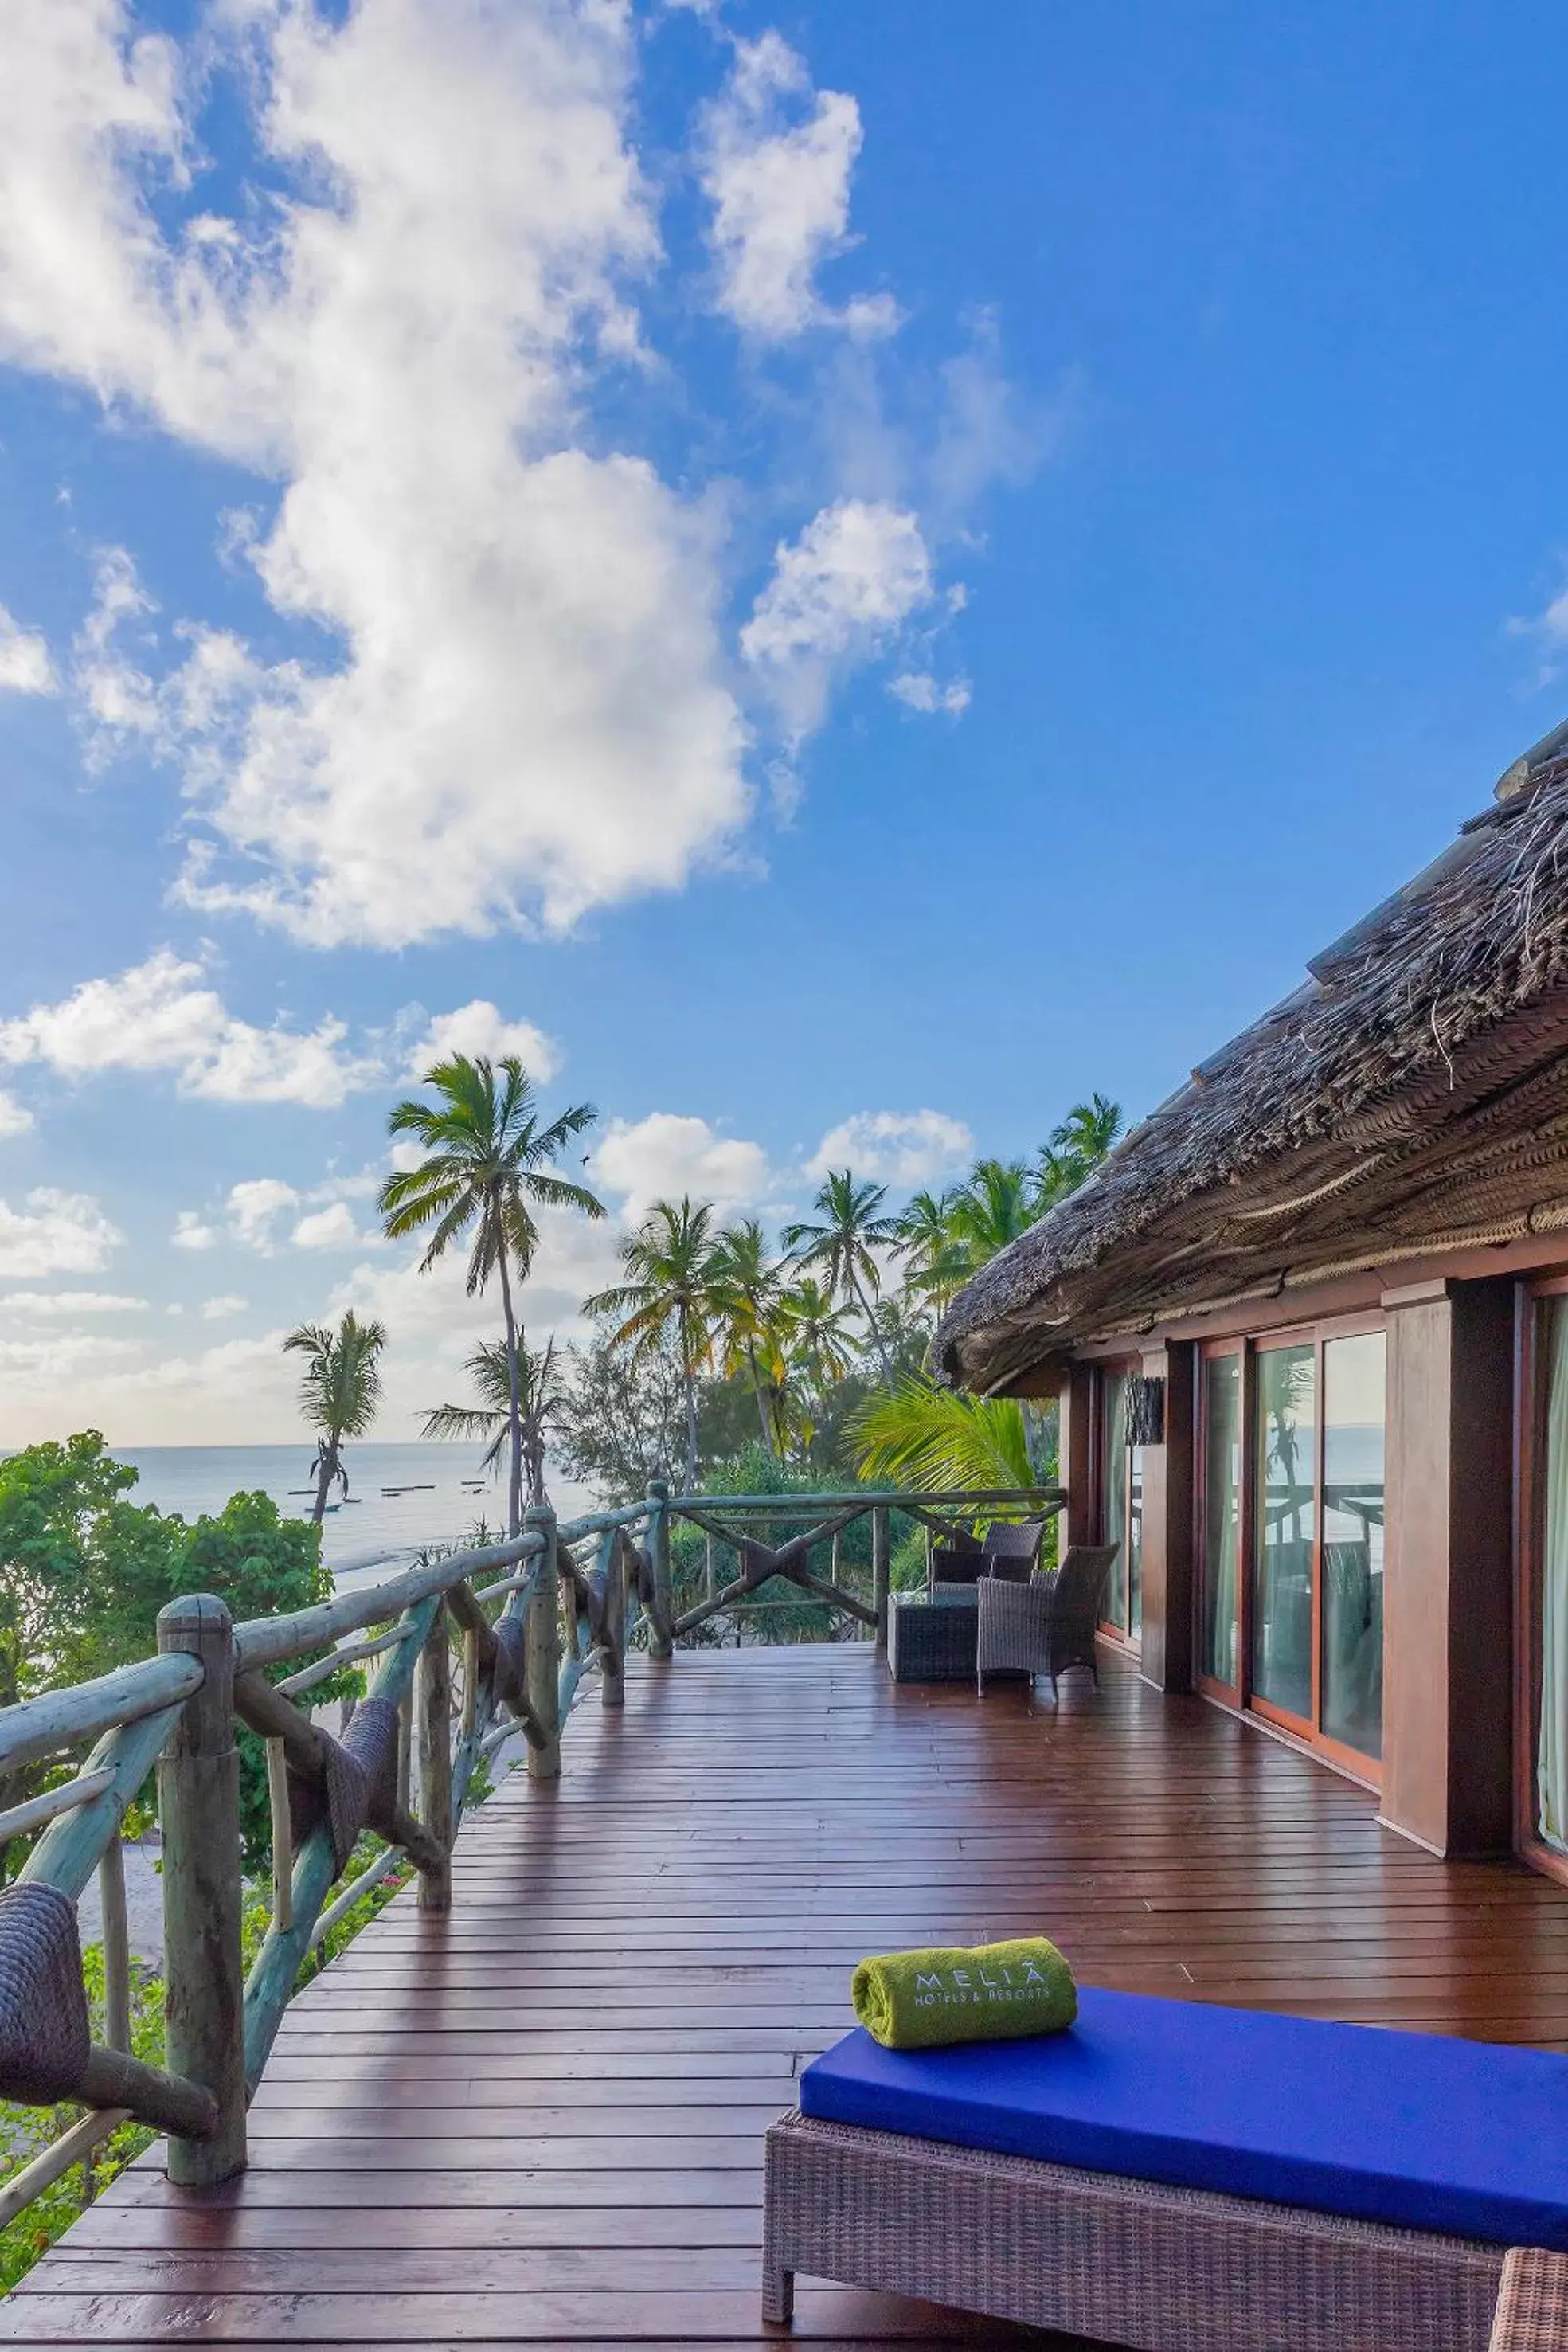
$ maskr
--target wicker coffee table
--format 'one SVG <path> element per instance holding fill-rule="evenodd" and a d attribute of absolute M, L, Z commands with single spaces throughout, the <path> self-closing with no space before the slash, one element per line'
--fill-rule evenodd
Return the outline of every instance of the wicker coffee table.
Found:
<path fill-rule="evenodd" d="M 894 1681 L 903 1683 L 973 1682 L 976 1676 L 978 1601 L 977 1587 L 973 1584 L 936 1586 L 930 1593 L 894 1595 L 889 1612 L 887 1660 Z"/>

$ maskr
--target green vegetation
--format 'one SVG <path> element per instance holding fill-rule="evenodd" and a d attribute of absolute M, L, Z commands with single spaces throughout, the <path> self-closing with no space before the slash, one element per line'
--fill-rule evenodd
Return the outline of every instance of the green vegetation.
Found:
<path fill-rule="evenodd" d="M 942 1192 L 917 1191 L 898 1216 L 889 1212 L 885 1187 L 846 1170 L 829 1172 L 807 1216 L 786 1224 L 775 1256 L 757 1219 L 722 1225 L 713 1203 L 658 1201 L 621 1248 L 624 1282 L 584 1302 L 601 1326 L 590 1347 L 574 1352 L 557 1415 L 556 1451 L 570 1473 L 617 1503 L 640 1495 L 653 1474 L 717 1492 L 743 1457 L 756 1467 L 755 1492 L 773 1491 L 761 1471 L 840 1487 L 862 1477 L 927 1489 L 1038 1484 L 1054 1475 L 1054 1416 L 1049 1408 L 953 1394 L 935 1381 L 927 1362 L 935 1323 L 963 1283 L 1091 1175 L 1120 1133 L 1120 1108 L 1097 1094 L 1057 1126 L 1034 1161 L 980 1159 L 964 1181 Z"/>

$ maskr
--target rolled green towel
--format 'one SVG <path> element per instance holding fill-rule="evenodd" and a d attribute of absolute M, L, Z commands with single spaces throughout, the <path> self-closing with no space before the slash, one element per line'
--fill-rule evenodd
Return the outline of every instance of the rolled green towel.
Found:
<path fill-rule="evenodd" d="M 857 2021 L 884 2047 L 904 2049 L 1038 2035 L 1063 2030 L 1074 2023 L 1078 1994 L 1069 1964 L 1055 1946 L 1043 1937 L 1025 1937 L 974 1948 L 931 1948 L 866 1958 L 855 1969 L 851 1994 Z"/>

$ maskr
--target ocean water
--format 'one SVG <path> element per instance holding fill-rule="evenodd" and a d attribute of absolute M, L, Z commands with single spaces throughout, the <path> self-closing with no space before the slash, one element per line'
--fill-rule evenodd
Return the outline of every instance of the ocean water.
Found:
<path fill-rule="evenodd" d="M 350 1500 L 329 1510 L 323 1526 L 323 1555 L 340 1583 L 353 1583 L 375 1573 L 375 1562 L 390 1552 L 466 1538 L 483 1517 L 493 1536 L 505 1527 L 506 1484 L 481 1471 L 482 1447 L 453 1444 L 363 1444 L 346 1449 Z M 291 1446 L 115 1447 L 110 1450 L 140 1474 L 131 1499 L 190 1517 L 218 1512 L 235 1491 L 264 1491 L 288 1515 L 308 1516 L 315 1488 L 309 1474 L 312 1447 L 307 1439 Z M 563 1518 L 593 1508 L 592 1499 L 569 1481 L 551 1480 L 550 1497 Z"/>

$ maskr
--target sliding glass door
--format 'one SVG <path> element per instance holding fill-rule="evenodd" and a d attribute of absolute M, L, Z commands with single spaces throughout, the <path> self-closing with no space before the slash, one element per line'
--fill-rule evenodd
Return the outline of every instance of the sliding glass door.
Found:
<path fill-rule="evenodd" d="M 1359 1766 L 1375 1762 L 1381 1755 L 1384 1611 L 1385 1336 L 1378 1331 L 1301 1334 L 1258 1344 L 1255 1361 L 1254 1496 L 1249 1601 L 1249 1695 L 1252 1705 L 1318 1745 L 1343 1751 Z"/>
<path fill-rule="evenodd" d="M 1381 1752 L 1384 1616 L 1385 1343 L 1384 1331 L 1339 1326 L 1204 1344 L 1197 1356 L 1197 1663 L 1199 1685 L 1228 1705 L 1251 1708 L 1374 1778 Z M 1564 1515 L 1564 1662 L 1568 1668 L 1568 1520 Z M 1568 1759 L 1568 1675 L 1565 1672 L 1565 1763 Z"/>

